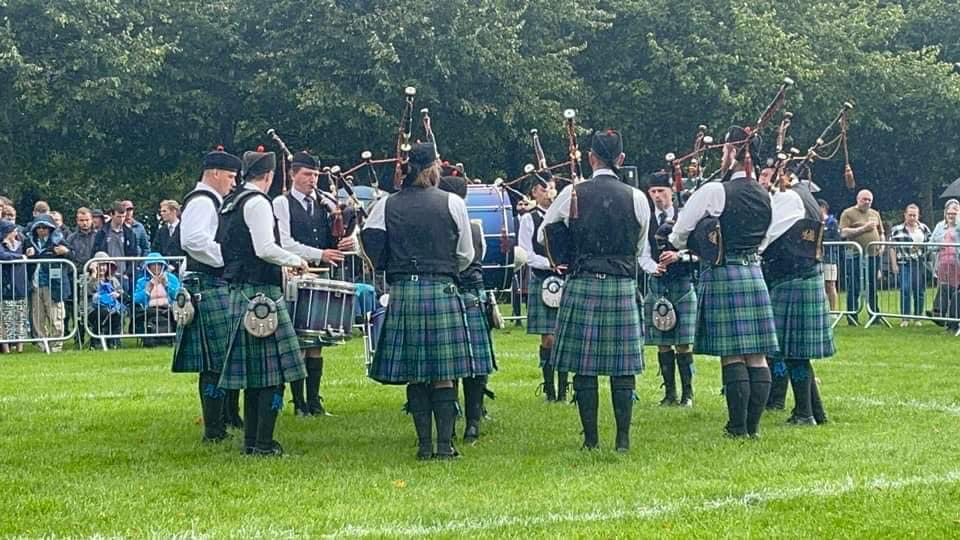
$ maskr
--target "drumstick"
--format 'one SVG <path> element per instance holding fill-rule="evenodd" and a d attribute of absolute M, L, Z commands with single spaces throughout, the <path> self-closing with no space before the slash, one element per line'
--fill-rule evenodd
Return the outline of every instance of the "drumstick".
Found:
<path fill-rule="evenodd" d="M 329 273 L 331 269 L 328 267 L 311 267 L 306 271 L 309 273 Z"/>

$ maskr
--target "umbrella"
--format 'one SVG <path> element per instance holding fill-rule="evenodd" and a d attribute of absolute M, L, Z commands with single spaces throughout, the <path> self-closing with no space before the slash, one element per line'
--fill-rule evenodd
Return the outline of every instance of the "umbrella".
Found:
<path fill-rule="evenodd" d="M 960 178 L 958 178 L 949 185 L 943 192 L 940 196 L 941 199 L 957 198 L 960 199 Z"/>

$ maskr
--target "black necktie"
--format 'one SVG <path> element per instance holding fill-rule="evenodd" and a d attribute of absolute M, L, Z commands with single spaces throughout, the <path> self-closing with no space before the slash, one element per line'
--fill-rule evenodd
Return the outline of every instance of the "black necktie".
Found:
<path fill-rule="evenodd" d="M 659 213 L 658 221 L 658 225 L 661 226 L 665 224 L 666 220 L 666 212 L 664 211 Z"/>
<path fill-rule="evenodd" d="M 304 200 L 306 208 L 306 211 L 309 216 L 313 216 L 313 202 L 311 198 L 307 197 L 306 196 Z"/>

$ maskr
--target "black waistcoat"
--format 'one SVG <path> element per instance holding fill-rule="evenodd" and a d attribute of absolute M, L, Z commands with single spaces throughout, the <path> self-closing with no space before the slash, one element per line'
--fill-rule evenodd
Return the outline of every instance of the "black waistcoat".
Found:
<path fill-rule="evenodd" d="M 462 288 L 467 289 L 482 289 L 484 285 L 482 263 L 483 265 L 483 232 L 482 228 L 479 224 L 471 222 L 471 230 L 473 245 L 475 253 L 474 257 L 469 266 L 459 274 L 459 283 Z"/>
<path fill-rule="evenodd" d="M 175 230 L 169 244 L 171 256 L 186 256 L 187 269 L 192 272 L 198 272 L 220 278 L 223 274 L 223 267 L 219 268 L 207 265 L 195 259 L 181 247 L 181 231 L 182 227 L 178 225 Z M 189 204 L 193 201 L 199 198 L 208 198 L 214 205 L 215 211 L 219 212 L 221 205 L 220 200 L 212 193 L 208 191 L 196 189 L 187 195 L 183 202 L 182 211 L 185 212 Z M 215 238 L 218 231 L 214 231 Z"/>
<path fill-rule="evenodd" d="M 741 177 L 722 183 L 725 193 L 725 202 L 724 209 L 719 218 L 725 253 L 746 252 L 755 252 L 763 240 L 771 221 L 771 203 L 769 194 L 755 180 Z"/>
<path fill-rule="evenodd" d="M 659 222 L 657 218 L 658 210 L 652 206 L 650 222 L 647 238 L 650 246 L 651 257 L 655 262 L 659 262 L 659 258 L 662 252 L 655 236 L 660 226 Z M 689 279 L 692 275 L 693 265 L 690 263 L 677 261 L 667 267 L 666 273 L 660 276 L 650 276 L 656 279 Z M 674 217 L 666 222 L 672 221 L 676 222 L 679 212 L 678 208 L 674 207 Z"/>
<path fill-rule="evenodd" d="M 546 247 L 537 241 L 538 235 L 544 219 L 545 213 L 541 208 L 537 207 L 530 212 L 534 225 L 532 235 L 532 243 L 534 253 L 541 256 L 550 259 Z M 558 275 L 547 270 L 530 267 L 530 269 L 536 277 L 542 280 L 552 275 Z"/>
<path fill-rule="evenodd" d="M 634 208 L 634 188 L 622 183 L 616 176 L 600 176 L 577 185 L 578 217 L 569 221 L 573 250 L 574 272 L 600 273 L 631 278 L 636 276 L 638 243 L 643 228 L 636 220 Z"/>
<path fill-rule="evenodd" d="M 456 251 L 459 236 L 457 225 L 450 214 L 448 197 L 453 195 L 433 187 L 426 188 L 410 186 L 388 197 L 384 203 L 387 244 L 387 256 L 386 269 L 388 276 L 400 274 L 441 274 L 456 278 L 459 272 Z"/>
<path fill-rule="evenodd" d="M 327 207 L 318 201 L 313 201 L 313 216 L 309 215 L 301 203 L 293 195 L 291 191 L 285 195 L 288 201 L 291 237 L 298 242 L 307 246 L 320 249 L 330 249 L 336 247 L 336 242 L 331 233 L 331 223 Z"/>
<path fill-rule="evenodd" d="M 800 198 L 804 207 L 804 216 L 796 222 L 784 233 L 768 246 L 763 255 L 765 277 L 769 280 L 781 279 L 812 271 L 821 259 L 823 232 L 823 226 L 819 204 L 805 185 L 798 185 L 791 188 Z"/>
<path fill-rule="evenodd" d="M 240 283 L 274 285 L 282 285 L 282 268 L 261 259 L 256 255 L 250 230 L 244 219 L 243 207 L 249 202 L 258 197 L 263 197 L 269 203 L 269 198 L 262 192 L 250 189 L 241 189 L 227 196 L 221 209 L 219 229 L 217 235 L 217 240 L 221 245 L 222 252 L 225 263 L 223 277 L 231 283 Z M 273 222 L 274 238 L 278 241 L 279 234 L 274 218 Z"/>

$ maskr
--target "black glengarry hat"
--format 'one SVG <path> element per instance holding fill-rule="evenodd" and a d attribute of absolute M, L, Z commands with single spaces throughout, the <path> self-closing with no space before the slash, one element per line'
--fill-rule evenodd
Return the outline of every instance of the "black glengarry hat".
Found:
<path fill-rule="evenodd" d="M 623 152 L 623 140 L 620 133 L 611 129 L 612 130 L 598 131 L 594 133 L 591 143 L 591 152 L 599 158 L 611 166 L 615 165 L 615 162 Z"/>
<path fill-rule="evenodd" d="M 647 179 L 647 187 L 652 188 L 656 187 L 661 188 L 673 188 L 672 176 L 669 172 L 661 170 L 650 174 Z"/>
<path fill-rule="evenodd" d="M 272 152 L 265 152 L 262 145 L 255 151 L 248 151 L 243 153 L 243 178 L 247 180 L 275 170 L 276 164 L 276 155 Z"/>
<path fill-rule="evenodd" d="M 318 158 L 310 154 L 306 151 L 299 151 L 293 155 L 291 163 L 291 168 L 298 167 L 306 168 L 320 171 L 320 162 Z"/>
<path fill-rule="evenodd" d="M 467 184 L 464 178 L 457 176 L 442 176 L 439 181 L 438 188 L 444 191 L 455 194 L 464 199 L 466 198 L 468 189 Z"/>
<path fill-rule="evenodd" d="M 203 159 L 203 170 L 208 170 L 215 169 L 235 172 L 241 170 L 242 166 L 241 159 L 229 153 L 225 152 L 222 146 L 218 146 L 215 150 L 206 154 Z"/>

